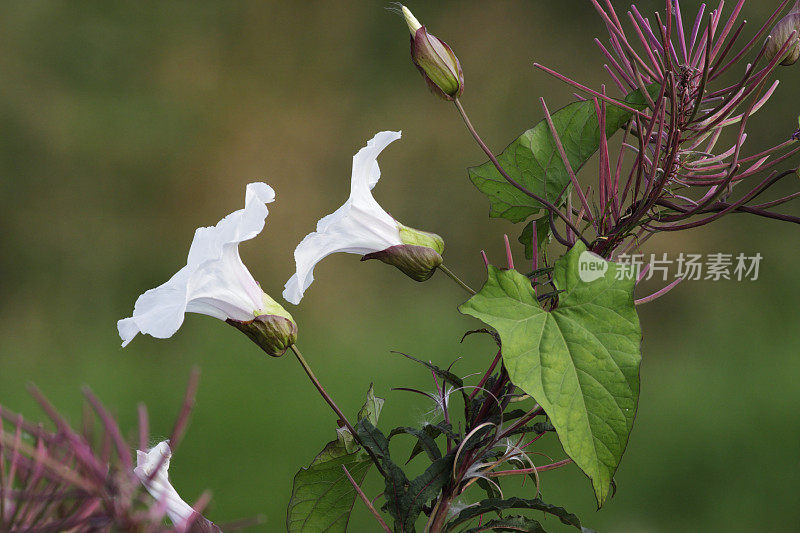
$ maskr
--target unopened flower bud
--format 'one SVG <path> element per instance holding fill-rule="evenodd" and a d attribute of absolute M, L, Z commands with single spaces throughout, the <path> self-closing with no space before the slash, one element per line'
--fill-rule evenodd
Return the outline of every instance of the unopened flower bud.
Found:
<path fill-rule="evenodd" d="M 443 260 L 441 255 L 444 250 L 444 243 L 442 238 L 438 235 L 410 228 L 398 223 L 402 244 L 390 247 L 381 251 L 367 254 L 362 257 L 362 261 L 377 259 L 387 264 L 394 266 L 416 281 L 424 281 L 430 278 L 436 269 L 441 265 Z"/>
<path fill-rule="evenodd" d="M 435 94 L 446 100 L 450 100 L 461 95 L 464 87 L 464 78 L 460 63 L 456 56 L 447 44 L 427 32 L 425 26 L 421 25 L 408 8 L 402 5 L 402 11 L 411 34 L 411 54 L 413 62 L 425 80 L 430 90 Z"/>
<path fill-rule="evenodd" d="M 284 352 L 297 341 L 297 326 L 292 317 L 285 309 L 268 295 L 264 294 L 263 299 L 264 305 L 261 310 L 257 311 L 253 320 L 243 321 L 229 319 L 225 321 L 240 330 L 265 352 L 272 357 L 280 357 Z"/>
<path fill-rule="evenodd" d="M 780 51 L 791 38 L 792 43 L 787 49 L 781 61 L 781 65 L 792 65 L 800 59 L 800 0 L 798 0 L 793 7 L 790 13 L 779 21 L 771 31 L 765 54 L 767 61 L 771 61 Z"/>

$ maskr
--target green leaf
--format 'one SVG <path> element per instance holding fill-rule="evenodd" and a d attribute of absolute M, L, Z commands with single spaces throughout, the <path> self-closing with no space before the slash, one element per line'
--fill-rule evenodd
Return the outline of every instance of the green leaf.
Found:
<path fill-rule="evenodd" d="M 421 430 L 409 427 L 399 427 L 392 430 L 388 436 L 389 441 L 394 436 L 401 434 L 408 434 L 416 437 L 417 441 L 415 448 L 412 452 L 411 458 L 415 457 L 416 446 L 427 453 L 432 462 L 442 457 L 441 452 L 435 442 L 434 437 L 441 433 L 435 426 L 427 425 Z"/>
<path fill-rule="evenodd" d="M 371 460 L 360 448 L 345 427 L 344 431 L 338 431 L 338 438 L 328 443 L 307 468 L 301 468 L 294 477 L 292 494 L 287 511 L 287 532 L 319 533 L 345 533 L 356 495 L 356 491 L 342 470 L 343 464 L 357 483 L 361 485 L 371 464 Z M 374 395 L 374 387 L 370 385 L 365 404 L 359 412 L 358 418 L 377 422 L 384 400 Z"/>
<path fill-rule="evenodd" d="M 338 439 L 328 443 L 322 451 L 307 468 L 303 468 L 295 475 L 292 494 L 287 513 L 287 531 L 308 533 L 321 532 L 331 533 L 338 532 L 346 532 L 350 514 L 356 497 L 356 492 L 342 470 L 342 464 L 346 467 L 357 483 L 362 483 L 371 463 L 370 458 L 361 452 L 347 453 L 345 446 Z"/>
<path fill-rule="evenodd" d="M 492 520 L 480 526 L 466 530 L 462 533 L 478 533 L 487 531 L 504 532 L 541 533 L 547 533 L 538 521 L 522 516 L 514 516 Z"/>
<path fill-rule="evenodd" d="M 533 258 L 533 225 L 536 224 L 537 248 L 541 251 L 545 245 L 549 242 L 551 237 L 549 216 L 545 216 L 529 221 L 524 228 L 517 240 L 524 246 L 524 255 L 529 260 Z"/>
<path fill-rule="evenodd" d="M 540 511 L 555 516 L 564 524 L 572 526 L 586 533 L 592 531 L 582 527 L 580 521 L 577 516 L 560 507 L 546 503 L 539 499 L 525 499 L 514 497 L 508 499 L 492 498 L 486 499 L 464 509 L 445 526 L 445 532 L 451 531 L 457 526 L 486 513 L 495 512 L 499 514 L 508 509 L 526 509 Z"/>
<path fill-rule="evenodd" d="M 569 175 L 557 149 L 547 121 L 542 120 L 511 143 L 497 158 L 500 165 L 510 177 L 529 190 L 553 203 L 562 203 L 566 197 L 557 202 L 558 197 L 570 183 Z M 559 136 L 572 169 L 576 173 L 597 150 L 600 142 L 599 124 L 593 101 L 587 100 L 569 104 L 551 115 L 555 129 Z M 543 206 L 538 202 L 507 182 L 490 161 L 482 165 L 468 168 L 469 177 L 475 186 L 489 198 L 491 204 L 490 217 L 507 219 L 515 223 L 536 215 Z M 609 137 L 628 122 L 633 114 L 612 104 L 606 107 L 606 136 Z M 630 108 L 643 109 L 645 105 L 641 91 L 636 90 L 625 98 Z M 654 84 L 648 88 L 649 92 L 657 94 L 659 86 Z"/>
<path fill-rule="evenodd" d="M 452 424 L 441 422 L 438 424 L 432 424 L 428 423 L 424 424 L 422 430 L 425 434 L 430 436 L 434 441 L 441 435 L 448 437 L 457 444 L 460 442 L 460 435 L 455 434 L 452 430 Z M 408 459 L 405 464 L 407 464 L 420 453 L 424 451 L 420 440 L 418 440 L 415 445 Z M 431 457 L 430 453 L 427 454 Z"/>
<path fill-rule="evenodd" d="M 385 400 L 375 396 L 373 384 L 370 384 L 365 403 L 359 411 L 357 418 L 358 421 L 365 419 L 369 420 L 372 425 L 377 425 L 379 417 L 383 407 Z"/>
<path fill-rule="evenodd" d="M 460 307 L 461 312 L 476 317 L 497 330 L 501 337 L 504 363 L 513 382 L 542 406 L 556 430 L 565 451 L 592 481 L 598 505 L 602 506 L 609 492 L 612 480 L 628 441 L 638 402 L 641 329 L 633 300 L 634 280 L 624 276 L 617 280 L 617 265 L 587 253 L 584 244 L 578 243 L 555 264 L 554 283 L 561 291 L 557 308 L 549 312 L 541 308 L 529 280 L 514 270 L 503 271 L 490 266 L 486 283 L 480 292 Z M 579 267 L 593 261 L 607 269 L 599 279 L 584 281 L 580 280 Z"/>
<path fill-rule="evenodd" d="M 443 486 L 449 481 L 453 463 L 453 456 L 449 455 L 436 460 L 418 477 L 409 481 L 404 472 L 391 459 L 389 453 L 389 440 L 367 420 L 363 419 L 359 422 L 357 430 L 361 440 L 381 462 L 385 475 L 386 484 L 384 494 L 386 502 L 383 508 L 394 519 L 394 533 L 414 533 L 415 523 L 421 512 L 424 504 L 438 496 Z"/>
<path fill-rule="evenodd" d="M 365 418 L 369 420 L 374 425 L 376 425 L 385 401 L 384 399 L 375 396 L 373 384 L 371 382 L 365 403 L 359 411 L 357 417 L 357 422 Z M 338 427 L 337 432 L 338 440 L 345 446 L 347 453 L 352 453 L 360 448 L 357 442 L 346 427 Z"/>
<path fill-rule="evenodd" d="M 457 388 L 463 388 L 463 380 L 448 370 L 444 370 L 429 362 L 424 361 L 404 353 L 400 352 L 394 352 L 407 358 L 423 365 L 436 374 L 440 378 Z"/>
<path fill-rule="evenodd" d="M 408 507 L 408 513 L 404 523 L 404 528 L 400 531 L 409 532 L 414 532 L 414 524 L 422 511 L 423 505 L 437 497 L 444 486 L 450 479 L 453 466 L 453 455 L 448 455 L 433 462 L 426 470 L 423 474 L 411 481 L 406 495 L 406 499 Z"/>
<path fill-rule="evenodd" d="M 502 497 L 502 493 L 500 489 L 494 484 L 500 485 L 502 480 L 498 478 L 494 480 L 494 483 L 490 483 L 487 479 L 481 478 L 477 478 L 476 484 L 482 489 L 484 490 L 489 498 L 498 498 Z"/>

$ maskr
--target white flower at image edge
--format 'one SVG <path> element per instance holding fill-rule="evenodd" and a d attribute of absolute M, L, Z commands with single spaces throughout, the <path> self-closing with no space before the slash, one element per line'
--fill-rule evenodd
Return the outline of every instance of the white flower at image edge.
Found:
<path fill-rule="evenodd" d="M 123 348 L 139 333 L 145 333 L 157 338 L 169 338 L 181 327 L 186 312 L 204 314 L 223 320 L 232 319 L 240 321 L 253 320 L 265 306 L 265 294 L 241 260 L 238 249 L 239 243 L 251 239 L 260 233 L 264 226 L 268 211 L 266 204 L 275 201 L 274 189 L 263 183 L 258 182 L 247 185 L 245 207 L 228 215 L 215 226 L 197 228 L 188 255 L 187 264 L 165 283 L 142 294 L 136 301 L 132 317 L 120 320 L 117 324 Z"/>
<path fill-rule="evenodd" d="M 401 137 L 401 132 L 384 131 L 377 134 L 353 157 L 350 198 L 337 210 L 318 221 L 316 231 L 306 236 L 295 249 L 296 272 L 285 285 L 283 297 L 292 304 L 298 304 L 306 290 L 314 280 L 313 271 L 316 264 L 328 255 L 338 252 L 344 252 L 362 255 L 378 252 L 403 244 L 398 223 L 374 199 L 371 191 L 380 178 L 380 170 L 376 159 L 383 149 Z"/>
<path fill-rule="evenodd" d="M 187 522 L 195 511 L 192 507 L 183 500 L 168 480 L 168 472 L 171 454 L 171 450 L 168 441 L 163 441 L 146 452 L 137 449 L 137 465 L 134 469 L 134 473 L 157 503 L 162 507 L 177 528 L 182 528 Z"/>

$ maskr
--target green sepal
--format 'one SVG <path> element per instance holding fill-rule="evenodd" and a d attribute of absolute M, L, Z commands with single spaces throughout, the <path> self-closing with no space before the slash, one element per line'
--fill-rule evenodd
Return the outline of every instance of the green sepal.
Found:
<path fill-rule="evenodd" d="M 254 316 L 269 315 L 279 316 L 285 318 L 294 323 L 295 322 L 291 314 L 281 305 L 267 294 L 262 292 L 262 308 L 254 311 Z"/>
<path fill-rule="evenodd" d="M 422 246 L 433 249 L 440 255 L 444 253 L 444 242 L 441 236 L 434 233 L 418 230 L 398 223 L 398 228 L 400 233 L 400 237 L 403 244 L 418 246 Z"/>

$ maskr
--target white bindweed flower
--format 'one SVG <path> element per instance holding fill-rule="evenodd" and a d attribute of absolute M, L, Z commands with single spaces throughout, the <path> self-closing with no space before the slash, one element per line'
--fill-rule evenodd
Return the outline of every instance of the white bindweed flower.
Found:
<path fill-rule="evenodd" d="M 165 283 L 140 295 L 135 304 L 133 316 L 118 321 L 118 331 L 125 347 L 139 332 L 158 338 L 169 338 L 181 327 L 186 312 L 203 314 L 226 321 L 243 331 L 270 355 L 281 355 L 296 339 L 296 326 L 290 314 L 264 292 L 243 263 L 238 252 L 239 243 L 257 236 L 263 228 L 268 211 L 266 204 L 275 200 L 274 189 L 263 183 L 258 182 L 247 185 L 245 207 L 228 215 L 213 227 L 201 227 L 196 230 L 188 255 L 187 264 Z"/>
<path fill-rule="evenodd" d="M 350 198 L 337 211 L 319 220 L 316 231 L 306 236 L 295 250 L 296 272 L 285 285 L 284 298 L 295 305 L 299 303 L 305 291 L 313 281 L 314 266 L 325 257 L 335 252 L 344 252 L 362 255 L 362 260 L 377 259 L 396 267 L 417 281 L 427 280 L 442 262 L 443 240 L 437 235 L 413 229 L 400 224 L 381 207 L 374 198 L 371 191 L 380 178 L 380 170 L 376 158 L 387 145 L 401 137 L 401 132 L 384 131 L 377 134 L 353 158 Z"/>
<path fill-rule="evenodd" d="M 168 472 L 171 454 L 171 450 L 168 441 L 163 441 L 146 452 L 137 449 L 137 465 L 134 469 L 134 473 L 157 503 L 162 506 L 177 529 L 182 529 L 195 511 L 191 506 L 184 501 L 170 483 L 168 477 Z"/>

